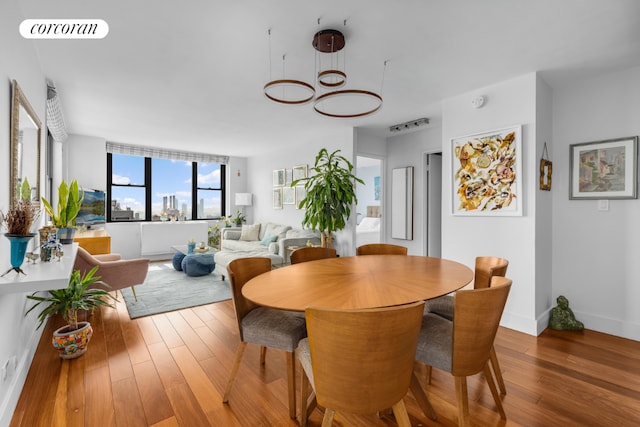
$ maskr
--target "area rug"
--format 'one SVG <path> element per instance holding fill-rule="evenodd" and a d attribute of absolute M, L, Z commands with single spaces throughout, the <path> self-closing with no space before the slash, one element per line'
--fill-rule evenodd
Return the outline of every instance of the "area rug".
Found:
<path fill-rule="evenodd" d="M 137 296 L 136 302 L 130 287 L 121 290 L 129 315 L 131 319 L 197 306 L 230 299 L 231 295 L 229 284 L 226 280 L 222 281 L 218 274 L 213 274 L 197 277 L 189 277 L 184 273 L 173 268 L 171 263 L 152 263 L 149 267 L 148 273 L 144 284 L 135 287 Z"/>

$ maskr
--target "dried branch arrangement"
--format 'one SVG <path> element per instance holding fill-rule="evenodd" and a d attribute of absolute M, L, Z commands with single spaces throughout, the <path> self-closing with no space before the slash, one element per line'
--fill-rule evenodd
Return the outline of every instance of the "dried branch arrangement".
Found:
<path fill-rule="evenodd" d="M 33 223 L 39 216 L 39 210 L 36 205 L 26 200 L 19 200 L 15 205 L 8 210 L 6 214 L 0 213 L 0 225 L 5 224 L 8 234 L 17 235 L 26 235 L 30 234 L 31 227 Z"/>

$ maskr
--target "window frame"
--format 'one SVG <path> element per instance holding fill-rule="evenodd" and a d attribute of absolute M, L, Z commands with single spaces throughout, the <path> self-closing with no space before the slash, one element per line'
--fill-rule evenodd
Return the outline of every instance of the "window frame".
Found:
<path fill-rule="evenodd" d="M 153 157 L 144 156 L 144 184 L 113 184 L 113 153 L 107 151 L 107 166 L 106 223 L 152 222 L 152 196 L 153 192 L 152 181 L 152 161 Z M 138 188 L 145 188 L 145 218 L 125 221 L 113 221 L 111 213 L 112 199 L 112 191 L 113 187 Z M 196 204 L 198 190 L 220 191 L 221 195 L 221 216 L 226 213 L 226 164 L 222 163 L 215 163 L 220 165 L 220 187 L 198 187 L 197 172 L 198 174 L 198 162 L 192 160 L 191 164 L 192 172 L 192 197 L 191 218 L 187 220 L 218 220 L 222 217 L 206 218 L 198 218 L 197 202 Z M 132 155 L 115 153 L 118 155 L 130 156 Z"/>

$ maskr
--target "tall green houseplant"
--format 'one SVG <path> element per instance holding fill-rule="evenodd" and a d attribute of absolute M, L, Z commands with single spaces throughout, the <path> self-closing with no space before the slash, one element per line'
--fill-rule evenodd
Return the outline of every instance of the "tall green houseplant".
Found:
<path fill-rule="evenodd" d="M 42 200 L 45 210 L 51 218 L 53 225 L 59 228 L 67 228 L 75 226 L 76 218 L 80 210 L 84 196 L 84 192 L 80 189 L 76 178 L 68 185 L 63 179 L 58 188 L 58 204 L 55 210 L 50 202 L 43 197 Z"/>
<path fill-rule="evenodd" d="M 319 151 L 309 177 L 303 178 L 295 181 L 290 185 L 294 186 L 300 183 L 304 183 L 306 194 L 305 198 L 299 202 L 299 207 L 306 210 L 303 220 L 302 225 L 321 232 L 322 247 L 332 247 L 332 233 L 344 229 L 351 213 L 351 207 L 357 200 L 355 189 L 356 182 L 365 183 L 353 174 L 353 164 L 340 153 L 340 149 L 330 153 L 324 148 Z"/>

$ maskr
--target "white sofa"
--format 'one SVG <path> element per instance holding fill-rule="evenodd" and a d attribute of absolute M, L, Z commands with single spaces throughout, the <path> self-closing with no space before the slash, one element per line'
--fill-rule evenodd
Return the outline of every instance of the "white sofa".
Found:
<path fill-rule="evenodd" d="M 243 229 L 236 228 L 222 228 L 221 233 L 221 250 L 215 254 L 215 271 L 225 277 L 227 276 L 226 265 L 234 259 L 250 257 L 267 257 L 271 259 L 272 265 L 279 266 L 290 263 L 288 247 L 295 246 L 305 246 L 309 240 L 314 245 L 320 244 L 320 237 L 318 232 L 304 229 L 294 229 L 290 226 L 266 222 L 243 226 Z M 259 228 L 257 235 L 249 233 L 249 227 L 255 227 Z"/>

